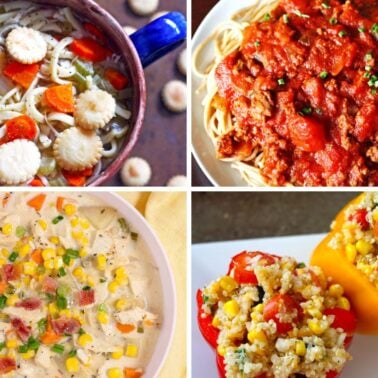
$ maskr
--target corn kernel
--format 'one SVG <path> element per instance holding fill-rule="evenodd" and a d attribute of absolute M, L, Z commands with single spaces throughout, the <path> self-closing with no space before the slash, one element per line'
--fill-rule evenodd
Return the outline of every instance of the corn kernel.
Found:
<path fill-rule="evenodd" d="M 214 283 L 210 285 L 209 289 L 210 293 L 215 294 L 217 294 L 220 289 L 220 284 L 218 282 L 214 282 Z"/>
<path fill-rule="evenodd" d="M 366 255 L 373 251 L 373 245 L 370 243 L 362 239 L 361 239 L 357 241 L 356 246 L 357 251 L 363 255 Z"/>
<path fill-rule="evenodd" d="M 72 238 L 78 241 L 82 238 L 83 238 L 84 235 L 82 231 L 72 231 L 71 234 Z"/>
<path fill-rule="evenodd" d="M 224 346 L 218 345 L 217 350 L 218 354 L 223 357 L 225 356 L 226 352 L 226 348 Z"/>
<path fill-rule="evenodd" d="M 113 281 L 108 284 L 108 288 L 109 292 L 114 293 L 118 290 L 119 286 L 119 283 L 117 281 Z"/>
<path fill-rule="evenodd" d="M 79 252 L 79 256 L 83 258 L 84 256 L 85 258 L 88 254 L 88 252 L 85 248 L 81 248 Z"/>
<path fill-rule="evenodd" d="M 75 214 L 77 210 L 76 206 L 72 204 L 66 204 L 63 208 L 64 211 L 67 216 L 71 216 Z"/>
<path fill-rule="evenodd" d="M 127 304 L 127 303 L 126 299 L 120 298 L 122 299 L 117 300 L 115 304 L 115 308 L 119 311 L 121 311 L 125 309 Z"/>
<path fill-rule="evenodd" d="M 350 243 L 348 243 L 346 247 L 346 256 L 348 261 L 352 263 L 354 263 L 355 259 L 356 259 L 357 251 L 356 246 Z"/>
<path fill-rule="evenodd" d="M 28 244 L 24 244 L 19 250 L 19 255 L 23 258 L 27 256 L 29 254 L 31 250 L 31 246 Z"/>
<path fill-rule="evenodd" d="M 311 316 L 315 318 L 320 318 L 318 319 L 322 318 L 322 314 L 321 311 L 316 308 L 309 308 L 307 311 Z"/>
<path fill-rule="evenodd" d="M 23 270 L 24 274 L 29 275 L 33 275 L 37 272 L 36 271 L 38 265 L 33 261 L 29 261 L 31 262 L 24 262 L 23 265 Z"/>
<path fill-rule="evenodd" d="M 375 209 L 373 213 L 373 219 L 374 221 L 378 221 L 378 209 Z"/>
<path fill-rule="evenodd" d="M 6 341 L 6 347 L 9 349 L 13 349 L 18 347 L 19 345 L 19 343 L 17 339 L 10 339 Z"/>
<path fill-rule="evenodd" d="M 23 282 L 24 286 L 28 287 L 30 285 L 31 279 L 29 276 L 27 276 L 23 278 Z"/>
<path fill-rule="evenodd" d="M 18 295 L 15 294 L 13 295 L 8 296 L 7 301 L 6 300 L 7 305 L 12 306 L 14 306 L 19 300 L 19 299 Z"/>
<path fill-rule="evenodd" d="M 219 327 L 221 323 L 219 318 L 218 316 L 214 316 L 212 322 L 212 326 L 216 328 L 218 328 Z"/>
<path fill-rule="evenodd" d="M 121 369 L 119 368 L 110 368 L 107 372 L 107 377 L 110 378 L 121 378 L 123 377 L 123 373 Z"/>
<path fill-rule="evenodd" d="M 68 372 L 72 373 L 76 373 L 78 372 L 80 368 L 80 364 L 78 359 L 75 357 L 68 357 L 66 361 L 66 368 Z"/>
<path fill-rule="evenodd" d="M 332 284 L 329 288 L 329 293 L 331 296 L 338 297 L 342 296 L 344 292 L 344 290 L 342 286 L 338 284 Z"/>
<path fill-rule="evenodd" d="M 28 360 L 34 358 L 35 354 L 35 351 L 34 350 L 30 350 L 25 353 L 21 353 L 21 356 L 24 360 Z"/>
<path fill-rule="evenodd" d="M 86 274 L 83 268 L 82 267 L 78 267 L 73 270 L 73 274 L 76 278 L 80 280 L 84 280 L 86 278 Z"/>
<path fill-rule="evenodd" d="M 267 339 L 265 333 L 261 330 L 251 330 L 250 332 L 249 330 L 247 337 L 250 343 L 253 343 L 255 340 L 261 342 L 266 343 L 267 341 Z"/>
<path fill-rule="evenodd" d="M 54 269 L 57 270 L 62 267 L 63 267 L 64 264 L 63 261 L 62 257 L 58 256 L 60 257 L 56 257 L 53 259 L 54 263 Z"/>
<path fill-rule="evenodd" d="M 99 254 L 97 257 L 97 268 L 100 270 L 105 270 L 106 268 L 106 256 L 102 254 Z"/>
<path fill-rule="evenodd" d="M 60 244 L 60 240 L 59 237 L 55 236 L 51 236 L 49 239 L 50 242 L 55 245 L 59 245 Z"/>
<path fill-rule="evenodd" d="M 89 229 L 90 225 L 90 222 L 89 224 L 88 220 L 82 218 L 79 220 L 80 226 L 84 229 Z"/>
<path fill-rule="evenodd" d="M 226 291 L 229 292 L 230 292 L 236 289 L 238 286 L 237 282 L 231 277 L 229 276 L 225 276 L 221 278 L 219 282 L 221 288 Z"/>
<path fill-rule="evenodd" d="M 320 324 L 317 320 L 313 319 L 309 320 L 308 321 L 308 325 L 310 329 L 314 334 L 318 336 L 322 334 L 325 330 Z"/>
<path fill-rule="evenodd" d="M 65 249 L 62 247 L 58 247 L 56 250 L 56 254 L 59 256 L 63 256 L 65 253 Z"/>
<path fill-rule="evenodd" d="M 107 324 L 109 321 L 109 317 L 107 313 L 100 311 L 102 312 L 98 312 L 97 317 L 98 321 L 102 324 Z"/>
<path fill-rule="evenodd" d="M 49 260 L 45 260 L 44 263 L 44 267 L 47 269 L 54 269 L 54 259 L 47 259 Z"/>
<path fill-rule="evenodd" d="M 48 308 L 50 315 L 54 316 L 57 315 L 58 315 L 59 311 L 55 303 L 50 303 L 48 304 Z"/>
<path fill-rule="evenodd" d="M 93 341 L 93 339 L 91 335 L 85 333 L 85 334 L 80 335 L 78 339 L 78 344 L 83 347 L 85 347 L 85 346 Z"/>
<path fill-rule="evenodd" d="M 77 227 L 79 224 L 79 219 L 76 217 L 75 217 L 71 219 L 70 223 L 73 228 Z"/>
<path fill-rule="evenodd" d="M 1 250 L 1 254 L 6 258 L 8 258 L 9 254 L 9 250 L 4 248 Z"/>
<path fill-rule="evenodd" d="M 64 310 L 60 310 L 59 313 L 60 316 L 68 317 L 68 318 L 72 317 L 72 313 L 71 310 L 67 309 L 62 309 Z"/>
<path fill-rule="evenodd" d="M 262 313 L 264 309 L 264 305 L 261 303 L 257 305 L 252 309 L 255 311 L 259 313 Z"/>
<path fill-rule="evenodd" d="M 47 224 L 46 221 L 45 221 L 41 219 L 41 220 L 38 221 L 39 226 L 44 230 L 48 229 L 47 228 Z"/>
<path fill-rule="evenodd" d="M 16 359 L 17 355 L 16 349 L 10 349 L 8 352 L 7 357 L 14 359 Z"/>
<path fill-rule="evenodd" d="M 228 316 L 229 318 L 233 318 L 238 314 L 240 309 L 238 304 L 235 300 L 231 300 L 225 303 L 223 308 L 225 312 Z"/>
<path fill-rule="evenodd" d="M 54 258 L 56 255 L 56 251 L 54 249 L 50 248 L 47 248 L 42 251 L 42 256 L 44 260 L 48 260 Z"/>
<path fill-rule="evenodd" d="M 338 299 L 337 305 L 338 307 L 348 311 L 352 308 L 351 307 L 349 300 L 346 297 L 342 297 Z"/>
<path fill-rule="evenodd" d="M 128 344 L 126 348 L 125 356 L 126 355 L 128 357 L 136 357 L 138 353 L 138 346 L 134 344 Z"/>
<path fill-rule="evenodd" d="M 7 264 L 7 262 L 4 258 L 0 258 L 0 266 L 2 266 L 6 264 Z"/>
<path fill-rule="evenodd" d="M 122 358 L 124 352 L 123 347 L 116 347 L 114 351 L 112 353 L 112 358 L 114 359 L 118 359 Z"/>
<path fill-rule="evenodd" d="M 13 227 L 12 224 L 7 223 L 2 226 L 2 233 L 7 236 L 11 235 L 12 231 L 13 231 Z"/>
<path fill-rule="evenodd" d="M 306 354 L 306 347 L 305 343 L 301 340 L 296 342 L 296 354 L 299 356 L 305 356 Z"/>
<path fill-rule="evenodd" d="M 93 287 L 96 284 L 95 281 L 94 277 L 90 275 L 88 275 L 86 279 L 86 281 L 88 285 Z"/>

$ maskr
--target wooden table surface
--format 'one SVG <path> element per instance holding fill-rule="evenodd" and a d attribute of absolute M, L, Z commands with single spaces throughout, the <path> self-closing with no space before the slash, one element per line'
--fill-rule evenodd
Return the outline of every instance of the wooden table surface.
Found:
<path fill-rule="evenodd" d="M 187 80 L 176 68 L 176 60 L 184 45 L 145 70 L 147 89 L 147 110 L 143 129 L 138 142 L 131 155 L 141 157 L 147 160 L 152 168 L 152 178 L 149 185 L 156 186 L 164 186 L 171 177 L 177 175 L 186 175 L 186 113 L 176 115 L 169 112 L 161 105 L 160 92 L 165 83 L 173 79 Z M 122 26 L 129 25 L 138 28 L 148 23 L 150 17 L 137 17 L 128 8 L 126 0 L 99 0 L 96 2 L 107 10 L 119 21 Z M 186 14 L 186 0 L 160 0 L 159 11 L 179 11 Z M 118 174 L 103 185 L 112 186 L 118 186 L 122 185 Z"/>

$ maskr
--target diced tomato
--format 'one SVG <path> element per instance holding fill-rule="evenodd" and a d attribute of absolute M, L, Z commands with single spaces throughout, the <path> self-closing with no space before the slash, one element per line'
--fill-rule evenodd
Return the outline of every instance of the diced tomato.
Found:
<path fill-rule="evenodd" d="M 42 291 L 48 293 L 54 294 L 56 291 L 58 287 L 58 282 L 54 279 L 52 277 L 46 276 L 43 281 L 42 284 Z"/>
<path fill-rule="evenodd" d="M 35 310 L 41 307 L 42 303 L 42 301 L 38 298 L 28 298 L 16 303 L 16 305 L 14 306 L 23 308 L 26 310 L 30 311 Z"/>
<path fill-rule="evenodd" d="M 331 309 L 326 309 L 324 312 L 325 315 L 330 316 L 334 316 L 334 319 L 331 325 L 331 327 L 336 329 L 340 328 L 349 335 L 353 334 L 356 330 L 357 326 L 357 319 L 354 312 L 339 308 L 333 308 Z"/>
<path fill-rule="evenodd" d="M 199 328 L 202 335 L 211 347 L 216 348 L 217 346 L 217 341 L 220 331 L 212 325 L 213 316 L 205 313 L 202 308 L 203 302 L 203 295 L 201 290 L 197 290 L 197 303 L 198 313 L 197 317 L 198 323 Z"/>
<path fill-rule="evenodd" d="M 353 132 L 359 142 L 363 142 L 371 138 L 378 130 L 378 117 L 377 112 L 378 110 L 375 104 L 368 103 L 363 105 L 359 111 L 356 116 L 356 123 Z"/>
<path fill-rule="evenodd" d="M 260 252 L 250 252 L 244 251 L 233 257 L 229 267 L 228 275 L 232 276 L 239 284 L 258 284 L 258 281 L 254 272 L 254 267 L 259 266 L 268 266 L 274 264 L 279 257 Z"/>
<path fill-rule="evenodd" d="M 51 324 L 54 331 L 58 334 L 72 334 L 78 332 L 81 326 L 81 324 L 77 319 L 69 318 L 63 316 L 59 318 L 54 320 L 51 320 Z"/>
<path fill-rule="evenodd" d="M 4 278 L 7 282 L 11 281 L 16 280 L 20 277 L 20 270 L 18 266 L 14 264 L 7 264 L 3 266 L 3 272 Z"/>
<path fill-rule="evenodd" d="M 10 372 L 14 370 L 16 370 L 16 363 L 15 359 L 8 357 L 1 357 L 0 360 L 0 374 L 5 374 Z"/>
<path fill-rule="evenodd" d="M 78 301 L 80 306 L 84 306 L 92 304 L 95 302 L 95 294 L 94 290 L 81 290 L 78 294 Z"/>
<path fill-rule="evenodd" d="M 276 323 L 277 327 L 277 332 L 281 334 L 285 334 L 294 328 L 294 325 L 299 323 L 303 315 L 303 311 L 299 304 L 292 296 L 285 294 L 277 294 L 270 299 L 266 304 L 264 308 L 263 315 L 266 321 L 272 320 Z M 280 317 L 287 317 L 292 321 L 285 322 L 280 320 Z"/>
<path fill-rule="evenodd" d="M 293 117 L 290 124 L 290 136 L 293 144 L 304 151 L 309 152 L 314 152 L 324 149 L 326 140 L 325 135 L 324 126 L 320 123 L 315 120 L 308 117 Z"/>
<path fill-rule="evenodd" d="M 366 209 L 357 209 L 356 212 L 350 215 L 349 220 L 358 223 L 364 231 L 369 229 L 369 223 L 367 219 L 367 217 L 368 213 Z"/>
<path fill-rule="evenodd" d="M 334 378 L 338 377 L 339 373 L 336 371 L 328 371 L 326 374 L 326 378 Z"/>
<path fill-rule="evenodd" d="M 30 336 L 32 332 L 32 328 L 31 327 L 26 325 L 21 319 L 17 318 L 13 318 L 11 321 L 11 324 L 19 338 L 23 341 L 27 341 Z"/>

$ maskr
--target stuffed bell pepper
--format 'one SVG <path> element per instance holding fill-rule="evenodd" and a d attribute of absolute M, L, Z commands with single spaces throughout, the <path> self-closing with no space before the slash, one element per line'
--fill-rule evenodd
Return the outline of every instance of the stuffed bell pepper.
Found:
<path fill-rule="evenodd" d="M 342 285 L 347 293 L 358 318 L 358 332 L 372 334 L 378 334 L 378 193 L 370 192 L 361 195 L 349 203 L 337 216 L 331 227 L 331 231 L 315 250 L 311 259 L 311 263 L 322 268 L 326 275 L 330 276 L 336 282 Z"/>
<path fill-rule="evenodd" d="M 346 363 L 351 357 L 347 350 L 356 327 L 356 319 L 341 285 L 329 282 L 319 267 L 306 267 L 304 263 L 297 263 L 293 258 L 276 256 L 259 252 L 243 252 L 233 257 L 227 274 L 212 282 L 197 293 L 199 328 L 204 338 L 216 351 L 218 368 L 220 377 L 245 378 L 255 377 L 262 378 L 300 378 L 330 378 L 338 376 Z"/>

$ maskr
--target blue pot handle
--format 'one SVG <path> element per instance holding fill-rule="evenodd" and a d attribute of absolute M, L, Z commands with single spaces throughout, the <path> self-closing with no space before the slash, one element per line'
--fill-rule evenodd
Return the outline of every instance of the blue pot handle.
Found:
<path fill-rule="evenodd" d="M 130 37 L 134 44 L 144 68 L 162 57 L 180 45 L 185 41 L 187 26 L 185 17 L 180 12 L 171 12 L 148 24 L 130 35 Z"/>

